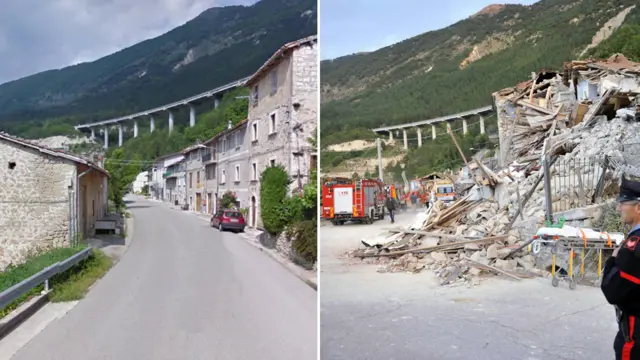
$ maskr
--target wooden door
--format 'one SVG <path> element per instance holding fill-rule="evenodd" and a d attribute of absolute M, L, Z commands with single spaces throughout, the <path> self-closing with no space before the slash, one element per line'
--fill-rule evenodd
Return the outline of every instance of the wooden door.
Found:
<path fill-rule="evenodd" d="M 200 193 L 196 193 L 195 210 L 196 212 L 200 212 L 201 211 L 202 197 Z"/>

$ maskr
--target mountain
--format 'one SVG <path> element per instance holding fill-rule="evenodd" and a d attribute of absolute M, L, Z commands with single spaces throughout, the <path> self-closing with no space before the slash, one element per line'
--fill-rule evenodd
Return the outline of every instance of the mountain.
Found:
<path fill-rule="evenodd" d="M 40 137 L 72 131 L 71 125 L 113 117 L 157 106 L 196 94 L 250 75 L 256 71 L 282 44 L 317 33 L 317 0 L 263 0 L 251 6 L 235 6 L 211 8 L 190 21 L 160 36 L 142 42 L 95 61 L 44 72 L 0 85 L 0 129 L 28 137 Z"/>
<path fill-rule="evenodd" d="M 355 139 L 374 136 L 369 129 L 380 126 L 411 122 L 451 114 L 492 104 L 491 93 L 529 79 L 533 70 L 562 68 L 563 62 L 592 54 L 608 56 L 607 52 L 624 50 L 628 58 L 640 57 L 640 28 L 632 25 L 640 23 L 640 6 L 636 0 L 542 0 L 530 6 L 514 5 L 492 5 L 472 16 L 445 28 L 425 33 L 373 52 L 351 55 L 321 62 L 321 133 L 323 146 Z M 600 43 L 612 33 L 613 37 Z"/>

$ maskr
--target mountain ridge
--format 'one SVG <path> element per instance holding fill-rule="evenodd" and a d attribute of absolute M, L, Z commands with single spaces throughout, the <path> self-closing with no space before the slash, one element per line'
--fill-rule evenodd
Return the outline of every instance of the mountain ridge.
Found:
<path fill-rule="evenodd" d="M 42 72 L 0 85 L 0 128 L 26 137 L 37 137 L 71 132 L 72 125 L 118 116 L 171 102 L 203 92 L 250 75 L 280 47 L 285 43 L 314 34 L 317 30 L 317 3 L 312 0 L 262 0 L 250 6 L 232 6 L 208 9 L 193 19 L 157 37 L 148 39 L 94 61 Z M 32 130 L 49 124 L 49 133 Z"/>
<path fill-rule="evenodd" d="M 321 62 L 321 80 L 322 112 L 321 133 L 324 146 L 354 139 L 371 137 L 369 129 L 386 125 L 392 125 L 443 116 L 492 104 L 491 93 L 528 79 L 532 71 L 543 69 L 558 69 L 566 61 L 576 59 L 585 48 L 597 40 L 596 35 L 606 23 L 626 10 L 626 14 L 617 25 L 640 24 L 640 9 L 633 0 L 542 0 L 532 5 L 505 5 L 498 11 L 482 11 L 441 29 L 424 33 L 367 54 L 349 55 Z M 598 52 L 595 45 L 586 55 Z"/>

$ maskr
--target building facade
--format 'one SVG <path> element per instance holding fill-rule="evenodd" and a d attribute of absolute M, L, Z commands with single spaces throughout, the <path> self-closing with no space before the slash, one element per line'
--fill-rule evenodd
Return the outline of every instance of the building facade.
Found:
<path fill-rule="evenodd" d="M 205 149 L 203 145 L 198 144 L 186 148 L 182 153 L 184 156 L 186 175 L 186 188 L 188 209 L 191 211 L 202 212 L 206 211 L 205 197 L 204 194 L 206 194 L 204 187 L 204 169 L 202 161 L 202 157 Z"/>
<path fill-rule="evenodd" d="M 308 181 L 311 169 L 311 163 L 315 162 L 316 150 L 308 140 L 314 136 L 317 125 L 317 99 L 318 73 L 317 64 L 318 54 L 317 36 L 311 36 L 285 45 L 278 51 L 248 80 L 247 85 L 251 90 L 248 113 L 247 136 L 249 141 L 250 169 L 257 169 L 258 174 L 267 167 L 278 164 L 285 169 L 293 181 L 290 190 L 295 191 L 301 190 Z M 257 226 L 261 226 L 259 210 L 259 187 L 256 181 L 250 188 L 250 198 L 256 200 Z"/>
<path fill-rule="evenodd" d="M 205 146 L 202 152 L 202 162 L 204 174 L 204 188 L 206 208 L 206 212 L 209 214 L 214 214 L 217 208 L 218 188 L 218 183 L 217 181 L 218 177 L 217 154 L 217 136 L 202 144 Z"/>
<path fill-rule="evenodd" d="M 252 204 L 257 204 L 257 196 L 253 196 L 250 188 L 256 185 L 259 180 L 259 174 L 256 169 L 252 169 L 252 165 L 249 148 L 250 144 L 247 128 L 247 120 L 243 120 L 234 126 L 229 125 L 228 129 L 218 135 L 216 139 L 218 150 L 217 154 L 218 174 L 219 176 L 218 181 L 219 185 L 218 196 L 220 198 L 228 191 L 235 194 L 236 200 L 236 207 L 239 209 L 247 209 L 248 219 L 248 224 L 252 227 L 252 222 L 255 217 L 251 210 Z"/>
<path fill-rule="evenodd" d="M 0 269 L 4 269 L 11 263 L 18 264 L 23 262 L 30 253 L 43 249 L 70 245 L 74 240 L 92 236 L 96 221 L 106 216 L 108 203 L 107 182 L 109 175 L 105 170 L 93 163 L 70 154 L 52 150 L 6 134 L 0 133 L 0 191 L 0 262 Z"/>
<path fill-rule="evenodd" d="M 186 164 L 182 156 L 177 156 L 171 161 L 165 160 L 166 166 L 163 173 L 164 183 L 164 195 L 163 200 L 177 206 L 184 206 L 186 203 Z"/>

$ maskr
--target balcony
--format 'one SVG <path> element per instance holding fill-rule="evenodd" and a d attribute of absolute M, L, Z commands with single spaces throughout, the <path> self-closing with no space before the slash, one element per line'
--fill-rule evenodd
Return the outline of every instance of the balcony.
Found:
<path fill-rule="evenodd" d="M 201 160 L 203 164 L 204 165 L 211 164 L 216 162 L 215 153 L 214 151 L 213 153 L 209 153 L 202 156 Z"/>

